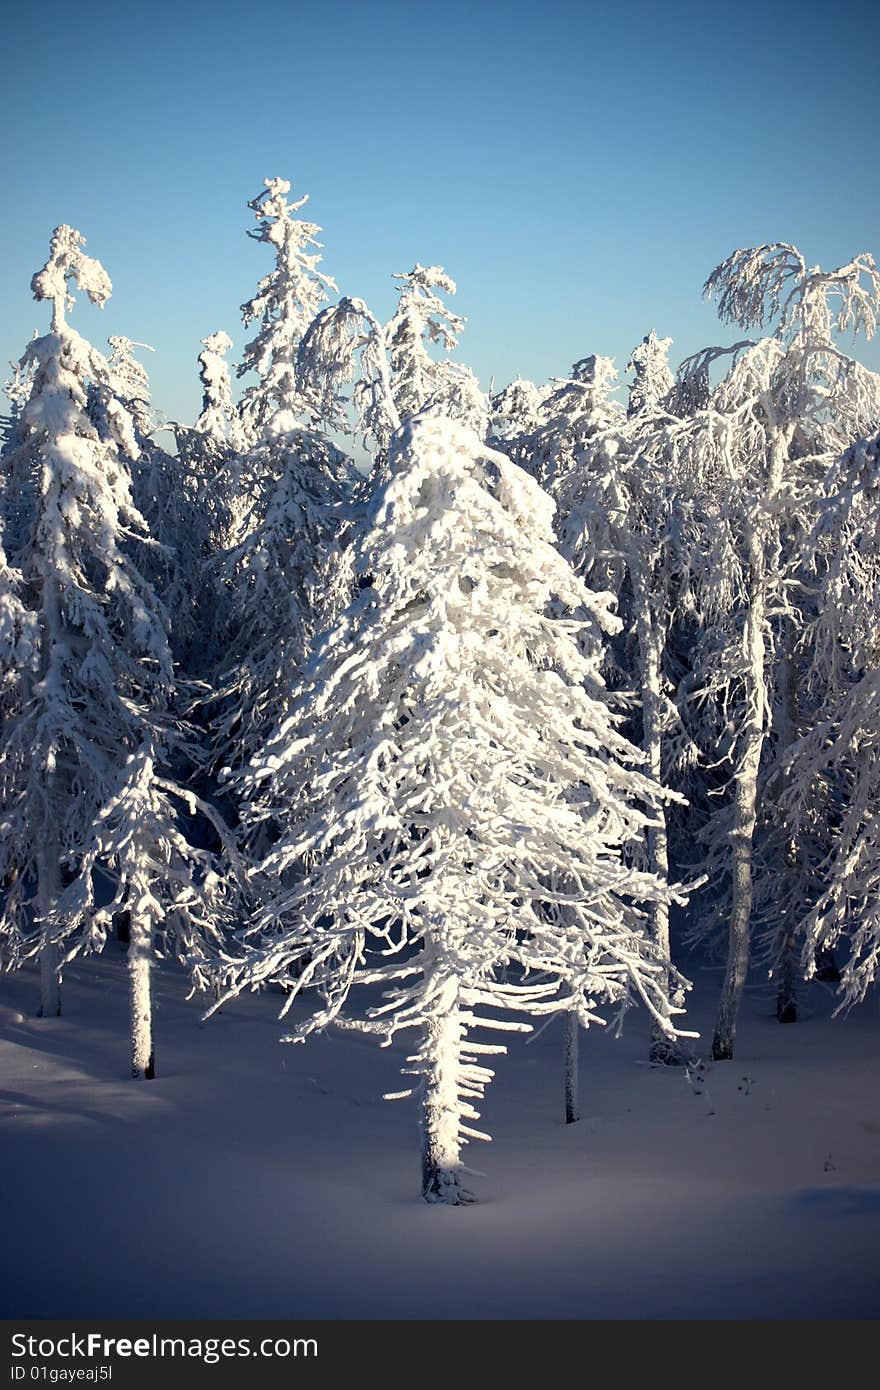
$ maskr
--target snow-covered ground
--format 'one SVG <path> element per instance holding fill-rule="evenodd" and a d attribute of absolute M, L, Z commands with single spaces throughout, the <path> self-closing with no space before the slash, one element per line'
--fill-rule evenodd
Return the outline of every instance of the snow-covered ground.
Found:
<path fill-rule="evenodd" d="M 647 1020 L 633 1013 L 619 1042 L 596 1029 L 581 1040 L 582 1122 L 561 1124 L 561 1024 L 501 1060 L 483 1112 L 494 1143 L 470 1146 L 465 1156 L 486 1175 L 472 1180 L 480 1204 L 465 1208 L 429 1207 L 420 1201 L 415 1102 L 383 1103 L 381 1092 L 398 1089 L 403 1046 L 383 1051 L 365 1037 L 334 1032 L 302 1046 L 279 1046 L 274 996 L 249 997 L 228 1006 L 204 1028 L 176 970 L 158 972 L 156 1005 L 157 1081 L 138 1083 L 127 1078 L 126 989 L 123 948 L 111 943 L 104 957 L 85 960 L 65 972 L 65 1018 L 35 1019 L 37 983 L 32 971 L 0 979 L 0 1177 L 4 1194 L 2 1312 L 3 1317 L 455 1318 L 877 1317 L 880 1313 L 880 1018 L 876 1003 L 833 1021 L 829 988 L 813 985 L 805 1023 L 780 1027 L 765 991 L 747 992 L 735 1062 L 707 1067 L 704 1078 L 644 1066 Z M 707 1052 L 718 973 L 697 970 L 692 1016 Z"/>

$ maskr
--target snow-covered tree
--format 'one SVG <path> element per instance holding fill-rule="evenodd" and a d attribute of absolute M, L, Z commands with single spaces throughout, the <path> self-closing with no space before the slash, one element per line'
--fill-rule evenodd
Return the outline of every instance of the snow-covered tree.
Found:
<path fill-rule="evenodd" d="M 178 496 L 189 518 L 187 533 L 196 550 L 191 571 L 194 578 L 205 569 L 211 554 L 230 545 L 235 531 L 251 502 L 252 480 L 242 477 L 242 456 L 246 448 L 246 439 L 233 398 L 229 366 L 225 358 L 233 343 L 225 331 L 219 330 L 202 339 L 202 349 L 198 357 L 199 375 L 203 390 L 202 408 L 194 426 L 174 425 L 180 468 Z"/>
<path fill-rule="evenodd" d="M 429 346 L 437 346 L 448 352 L 454 350 L 465 321 L 448 309 L 436 290 L 455 295 L 456 284 L 441 266 L 423 267 L 418 263 L 407 273 L 393 275 L 400 283 L 398 308 L 386 327 L 389 349 L 393 399 L 402 420 L 421 410 L 444 383 L 446 362 L 431 357 Z"/>
<path fill-rule="evenodd" d="M 224 333 L 207 338 L 201 360 L 206 391 L 202 416 L 183 442 L 192 467 L 201 477 L 214 552 L 209 571 L 217 597 L 219 652 L 213 671 L 212 720 L 217 763 L 231 770 L 249 759 L 283 715 L 296 689 L 300 666 L 312 634 L 348 602 L 347 575 L 344 558 L 345 503 L 359 478 L 353 464 L 324 434 L 297 421 L 305 415 L 321 415 L 316 397 L 327 397 L 332 425 L 339 405 L 323 370 L 319 390 L 308 397 L 295 373 L 301 337 L 332 282 L 314 269 L 320 256 L 306 252 L 319 228 L 291 216 L 305 200 L 288 208 L 286 181 L 268 180 L 267 192 L 250 204 L 261 221 L 257 239 L 272 242 L 277 252 L 275 271 L 261 283 L 259 296 L 244 309 L 246 322 L 261 317 L 261 333 L 246 351 L 244 364 L 260 368 L 262 380 L 243 397 L 241 420 L 234 414 L 224 355 L 231 343 Z M 207 478 L 213 461 L 216 476 Z"/>
<path fill-rule="evenodd" d="M 524 472 L 458 425 L 428 412 L 411 418 L 395 436 L 353 551 L 361 591 L 316 643 L 299 699 L 242 778 L 250 824 L 271 816 L 280 822 L 280 838 L 259 869 L 264 905 L 246 936 L 252 949 L 232 974 L 231 990 L 279 979 L 290 989 L 283 1013 L 310 986 L 324 999 L 286 1040 L 300 1040 L 333 1022 L 391 1040 L 403 1029 L 416 1029 L 419 1039 L 407 1065 L 421 1098 L 423 1194 L 427 1201 L 457 1204 L 469 1198 L 462 1184 L 461 1145 L 477 1136 L 475 1102 L 492 1076 L 484 1060 L 504 1047 L 473 1040 L 474 1029 L 530 1030 L 525 1018 L 572 1014 L 583 1027 L 600 1021 L 603 1005 L 618 1017 L 639 998 L 666 1033 L 675 1032 L 665 966 L 650 939 L 649 905 L 672 896 L 667 885 L 629 862 L 658 816 L 663 790 L 639 771 L 640 753 L 624 739 L 608 706 L 599 670 L 601 634 L 618 626 L 606 595 L 596 595 L 578 580 L 553 545 L 552 502 Z M 381 999 L 360 1016 L 347 1011 L 356 984 L 384 986 Z"/>
<path fill-rule="evenodd" d="M 322 311 L 315 317 L 300 345 L 297 362 L 298 380 L 311 414 L 329 428 L 348 432 L 353 428 L 346 408 L 350 405 L 356 419 L 356 429 L 377 459 L 385 456 L 393 433 L 400 428 L 401 419 L 393 398 L 386 331 L 362 299 L 343 297 L 337 304 Z M 344 392 L 352 383 L 350 403 Z"/>
<path fill-rule="evenodd" d="M 135 350 L 156 351 L 152 346 L 118 335 L 108 337 L 108 345 L 111 350 L 108 361 L 109 369 L 109 386 L 114 398 L 122 402 L 130 415 L 140 440 L 146 440 L 151 434 L 155 426 L 151 402 L 151 392 L 148 374 L 145 368 L 135 355 Z"/>
<path fill-rule="evenodd" d="M 425 408 L 431 408 L 461 423 L 482 437 L 488 425 L 488 403 L 472 371 L 467 367 L 444 356 L 439 359 L 431 356 L 430 348 L 439 348 L 448 354 L 456 348 L 466 320 L 447 308 L 437 291 L 452 295 L 456 294 L 456 284 L 441 266 L 426 267 L 416 264 L 411 271 L 392 277 L 401 282 L 397 310 L 385 327 L 393 399 L 400 419 L 404 421 Z"/>
<path fill-rule="evenodd" d="M 822 588 L 816 614 L 803 639 L 809 655 L 805 679 L 817 694 L 815 722 L 790 751 L 784 808 L 787 818 L 802 833 L 812 831 L 819 848 L 820 891 L 807 918 L 804 954 L 808 975 L 818 973 L 831 950 L 846 941 L 850 953 L 840 973 L 841 1010 L 861 1001 L 880 973 L 880 648 L 877 619 L 880 596 L 880 435 L 854 444 L 830 470 L 824 489 L 827 500 L 814 527 L 815 567 Z"/>
<path fill-rule="evenodd" d="M 172 956 L 190 969 L 195 988 L 208 989 L 211 954 L 221 952 L 231 895 L 217 855 L 192 843 L 181 828 L 183 815 L 197 813 L 219 832 L 225 854 L 237 857 L 232 841 L 212 806 L 161 775 L 150 736 L 132 753 L 120 773 L 118 788 L 102 806 L 78 864 L 77 877 L 61 892 L 46 926 L 59 943 L 75 942 L 76 950 L 102 951 L 114 920 L 124 913 L 129 923 L 127 960 L 128 964 L 132 1077 L 153 1079 L 156 1073 L 153 1037 L 151 976 L 154 962 Z M 99 903 L 97 889 L 109 877 L 113 889 L 109 902 Z"/>
<path fill-rule="evenodd" d="M 612 359 L 592 353 L 572 365 L 570 378 L 554 379 L 544 393 L 541 410 L 542 420 L 537 430 L 510 441 L 509 451 L 518 463 L 529 469 L 542 485 L 552 490 L 554 479 L 570 472 L 576 455 L 589 448 L 593 439 L 622 421 L 625 413 L 611 395 L 617 380 L 617 373 Z"/>
<path fill-rule="evenodd" d="M 52 301 L 52 331 L 29 344 L 22 362 L 33 366 L 33 386 L 22 416 L 18 451 L 26 455 L 39 480 L 31 532 L 19 547 L 3 580 L 3 738 L 0 747 L 0 879 L 7 885 L 0 922 L 7 961 L 13 965 L 39 953 L 44 1016 L 60 1012 L 60 975 L 64 961 L 99 944 L 103 929 L 94 914 L 94 869 L 118 883 L 134 874 L 134 850 L 118 850 L 121 819 L 138 823 L 138 883 L 161 882 L 157 866 L 177 837 L 167 798 L 172 788 L 155 774 L 155 758 L 166 749 L 170 735 L 168 709 L 175 687 L 166 611 L 131 555 L 134 542 L 148 539 L 144 520 L 134 504 L 127 461 L 139 453 L 130 415 L 112 394 L 109 364 L 65 320 L 73 280 L 102 306 L 112 289 L 102 265 L 82 254 L 82 235 L 65 225 L 54 232 L 49 259 L 31 283 L 36 299 Z M 192 855 L 190 892 L 200 894 L 201 861 Z M 97 428 L 88 410 L 90 397 L 101 401 L 102 431 Z M 131 897 L 133 940 L 140 940 L 139 903 Z M 20 464 L 15 451 L 3 458 L 7 474 Z M 178 907 L 182 890 L 179 874 L 173 903 Z M 89 909 L 67 910 L 74 898 Z M 140 953 L 129 957 L 134 975 Z"/>
<path fill-rule="evenodd" d="M 233 343 L 222 329 L 205 337 L 197 360 L 203 391 L 202 410 L 192 427 L 175 421 L 176 457 L 153 450 L 156 476 L 152 480 L 144 469 L 140 475 L 152 492 L 141 503 L 159 544 L 157 584 L 174 617 L 175 655 L 186 669 L 204 678 L 210 675 L 226 639 L 227 616 L 216 556 L 233 542 L 234 531 L 252 502 L 253 480 L 242 476 L 242 451 L 246 440 L 232 395 L 229 367 L 225 359 Z"/>
<path fill-rule="evenodd" d="M 555 448 L 551 490 L 557 505 L 557 533 L 562 552 L 588 586 L 617 595 L 627 637 L 615 654 L 618 684 L 639 700 L 641 729 L 634 734 L 644 751 L 650 773 L 658 781 L 694 759 L 695 750 L 680 717 L 668 671 L 667 645 L 677 619 L 691 610 L 690 572 L 702 541 L 691 477 L 682 475 L 679 458 L 683 425 L 664 412 L 657 397 L 652 407 L 643 381 L 641 406 L 627 417 L 610 412 Z M 652 872 L 664 881 L 670 876 L 665 808 L 647 836 L 648 861 Z M 671 961 L 668 903 L 659 898 L 651 907 L 654 939 L 661 956 Z M 655 1026 L 650 1049 L 650 1060 L 669 1063 L 681 1060 L 675 1040 Z M 540 429 L 530 444 L 526 438 L 519 445 L 541 460 L 550 454 Z M 654 380 L 662 376 L 655 363 Z M 661 345 L 663 361 L 669 344 Z"/>
<path fill-rule="evenodd" d="M 316 239 L 320 226 L 296 218 L 295 214 L 308 200 L 308 195 L 290 204 L 287 198 L 291 185 L 286 179 L 266 178 L 264 191 L 248 203 L 259 225 L 246 234 L 272 247 L 275 257 L 274 267 L 259 283 L 256 295 L 241 307 L 244 325 L 258 324 L 256 336 L 247 344 L 237 370 L 240 378 L 253 370 L 259 379 L 245 391 L 240 403 L 241 426 L 248 446 L 258 441 L 265 426 L 273 419 L 276 432 L 283 432 L 303 422 L 303 404 L 296 379 L 296 359 L 299 343 L 330 291 L 337 291 L 333 280 L 318 270 L 321 245 Z"/>
<path fill-rule="evenodd" d="M 650 414 L 665 406 L 674 385 L 674 376 L 668 364 L 668 354 L 672 339 L 657 339 L 656 331 L 652 330 L 632 352 L 626 368 L 634 374 L 629 391 L 628 412 L 629 416 Z"/>
<path fill-rule="evenodd" d="M 213 726 L 221 762 L 233 768 L 249 760 L 284 716 L 296 694 L 301 667 L 312 636 L 348 603 L 351 580 L 344 549 L 349 501 L 359 478 L 350 459 L 316 430 L 298 429 L 279 436 L 267 435 L 243 460 L 256 490 L 232 533 L 227 549 L 216 559 L 217 575 L 224 592 L 227 636 L 215 679 L 214 702 L 220 707 Z"/>
<path fill-rule="evenodd" d="M 833 458 L 880 417 L 880 379 L 841 352 L 834 334 L 853 327 L 873 333 L 880 289 L 880 278 L 869 255 L 829 273 L 809 268 L 794 247 L 780 244 L 736 252 L 710 275 L 705 289 L 718 297 L 720 314 L 748 329 L 776 319 L 776 333 L 755 343 L 737 345 L 731 370 L 692 419 L 692 447 L 712 498 L 707 514 L 712 520 L 706 547 L 720 558 L 703 589 L 713 609 L 697 659 L 706 688 L 725 717 L 720 721 L 733 776 L 728 813 L 715 819 L 709 850 L 729 867 L 730 893 L 727 964 L 713 1046 L 715 1059 L 732 1057 L 737 1015 L 748 969 L 755 888 L 755 832 L 760 816 L 777 838 L 771 858 L 801 895 L 810 892 L 795 838 L 772 810 L 784 792 L 785 756 L 799 733 L 797 635 L 802 623 L 802 546 L 812 527 L 823 475 Z M 774 951 L 785 998 L 779 1000 L 780 1018 L 792 1019 L 796 922 L 804 907 L 791 904 L 778 928 Z"/>
<path fill-rule="evenodd" d="M 431 357 L 430 346 L 440 346 L 449 353 L 456 345 L 465 320 L 447 310 L 436 289 L 455 294 L 455 284 L 442 268 L 417 265 L 408 273 L 393 277 L 401 281 L 398 311 L 382 326 L 362 300 L 346 298 L 318 314 L 304 337 L 298 357 L 299 382 L 313 417 L 345 432 L 351 429 L 345 386 L 354 382 L 350 404 L 365 442 L 380 460 L 386 454 L 392 433 L 413 414 L 426 410 L 458 422 L 484 438 L 489 426 L 489 403 L 472 370 L 459 362 Z"/>
<path fill-rule="evenodd" d="M 489 440 L 500 447 L 523 436 L 530 436 L 537 430 L 541 422 L 546 390 L 538 387 L 531 381 L 518 378 L 490 397 L 490 410 Z"/>
<path fill-rule="evenodd" d="M 245 448 L 245 438 L 233 399 L 229 367 L 225 359 L 232 346 L 232 341 L 224 331 L 220 330 L 202 340 L 203 348 L 198 358 L 200 380 L 203 388 L 202 409 L 194 428 L 211 445 L 222 451 L 228 447 L 237 452 Z"/>

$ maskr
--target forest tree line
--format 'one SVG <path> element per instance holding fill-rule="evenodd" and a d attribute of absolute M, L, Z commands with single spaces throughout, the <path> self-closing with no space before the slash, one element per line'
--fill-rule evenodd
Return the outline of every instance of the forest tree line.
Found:
<path fill-rule="evenodd" d="M 208 1014 L 245 988 L 280 987 L 293 1041 L 335 1023 L 392 1040 L 401 1029 L 416 1032 L 405 1091 L 420 1097 L 424 1197 L 464 1203 L 461 1148 L 469 1138 L 500 1042 L 480 1038 L 564 1017 L 567 1120 L 577 1119 L 577 1035 L 642 1003 L 651 1017 L 650 1061 L 676 1065 L 690 1054 L 682 949 L 703 942 L 724 964 L 711 1056 L 730 1060 L 749 964 L 770 974 L 780 1022 L 797 1022 L 803 981 L 816 973 L 839 982 L 841 1010 L 865 998 L 880 961 L 880 454 L 880 377 L 848 354 L 853 337 L 875 333 L 880 276 L 869 253 L 825 272 L 784 243 L 734 251 L 705 283 L 734 341 L 697 352 L 672 372 L 669 341 L 650 330 L 630 356 L 623 392 L 612 360 L 591 354 L 542 385 L 520 379 L 489 395 L 456 353 L 465 322 L 448 306 L 457 286 L 439 265 L 397 274 L 398 305 L 387 323 L 324 274 L 318 232 L 277 177 L 249 204 L 268 268 L 241 314 L 248 337 L 235 372 L 246 384 L 236 401 L 226 332 L 209 333 L 197 358 L 204 405 L 194 424 L 173 423 L 176 450 L 163 448 L 141 343 L 118 335 L 100 352 L 68 322 L 75 288 L 103 306 L 112 282 L 77 230 L 59 225 L 31 290 L 52 316 L 12 368 L 0 459 L 0 943 L 7 968 L 39 960 L 43 1016 L 60 1014 L 63 966 L 117 936 L 128 941 L 133 1075 L 154 1076 L 150 976 L 157 959 L 180 960 Z M 344 445 L 356 435 L 371 463 L 357 466 Z M 674 906 L 688 925 L 682 941 L 669 937 Z"/>

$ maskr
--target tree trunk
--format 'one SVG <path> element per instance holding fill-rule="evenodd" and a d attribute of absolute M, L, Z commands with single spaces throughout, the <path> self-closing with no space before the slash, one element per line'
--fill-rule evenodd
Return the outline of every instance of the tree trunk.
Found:
<path fill-rule="evenodd" d="M 787 630 L 783 628 L 782 644 L 785 650 L 779 669 L 779 707 L 776 713 L 777 744 L 776 749 L 777 771 L 774 780 L 774 794 L 777 799 L 785 788 L 784 759 L 787 751 L 795 742 L 797 725 L 796 680 L 793 661 L 789 654 L 792 635 Z M 776 1015 L 780 1023 L 795 1023 L 798 1017 L 798 1001 L 797 992 L 798 968 L 796 934 L 796 921 L 792 920 L 794 909 L 793 905 L 789 911 L 789 919 L 778 934 L 779 948 L 774 966 L 778 979 Z M 787 871 L 795 874 L 798 864 L 798 845 L 790 833 L 786 837 L 784 860 Z"/>
<path fill-rule="evenodd" d="M 422 1054 L 426 1066 L 422 1112 L 422 1196 L 427 1202 L 459 1205 L 472 1201 L 473 1197 L 461 1186 L 460 1133 L 461 1048 L 463 1035 L 457 991 L 446 1009 L 429 1023 Z"/>
<path fill-rule="evenodd" d="M 767 702 L 766 598 L 769 549 L 771 571 L 779 568 L 781 557 L 779 518 L 773 515 L 785 477 L 794 425 L 781 426 L 768 392 L 761 398 L 769 430 L 769 468 L 762 502 L 747 534 L 749 574 L 748 607 L 744 636 L 747 712 L 742 731 L 742 756 L 737 770 L 731 834 L 733 849 L 733 887 L 727 964 L 712 1050 L 714 1060 L 732 1059 L 737 1018 L 748 970 L 753 883 L 752 866 L 759 772 L 765 735 Z"/>
<path fill-rule="evenodd" d="M 575 1123 L 580 1119 L 579 1100 L 578 1058 L 579 1046 L 579 1027 L 577 1017 L 573 1012 L 569 1012 L 565 1019 L 564 1062 L 565 1096 L 565 1124 Z"/>
<path fill-rule="evenodd" d="M 53 911 L 60 891 L 60 872 L 58 843 L 55 835 L 49 835 L 38 853 L 38 910 L 43 921 Z M 41 1001 L 39 1016 L 46 1018 L 61 1016 L 61 949 L 52 941 L 43 943 L 39 956 L 41 983 Z"/>
<path fill-rule="evenodd" d="M 36 852 L 37 884 L 37 908 L 41 919 L 40 930 L 43 938 L 40 953 L 41 995 L 40 1017 L 56 1017 L 61 1015 L 61 947 L 54 942 L 46 940 L 46 920 L 54 911 L 61 891 L 61 846 L 59 828 L 61 821 L 58 811 L 58 775 L 54 757 L 46 759 L 45 818 Z M 50 673 L 62 628 L 57 584 L 51 579 L 44 584 L 42 599 L 43 611 L 40 666 L 41 681 L 46 681 Z M 59 315 L 63 326 L 63 301 L 53 300 L 53 332 Z"/>
<path fill-rule="evenodd" d="M 640 655 L 643 734 L 643 749 L 647 756 L 647 770 L 656 781 L 660 782 L 662 771 L 662 642 L 652 617 L 648 579 L 641 565 L 632 577 L 637 607 L 636 624 Z M 665 884 L 669 879 L 668 842 L 665 806 L 659 812 L 661 823 L 647 831 L 647 844 L 650 870 Z M 660 956 L 667 965 L 667 991 L 670 983 L 671 950 L 668 906 L 664 901 L 651 904 L 652 935 Z M 656 1020 L 652 1020 L 649 1061 L 656 1064 L 679 1065 L 684 1061 L 680 1044 L 663 1033 Z"/>
<path fill-rule="evenodd" d="M 741 754 L 736 774 L 731 835 L 733 859 L 732 892 L 727 961 L 712 1049 L 713 1060 L 730 1060 L 733 1056 L 737 1019 L 748 971 L 753 884 L 752 867 L 754 831 L 756 820 L 758 776 L 765 734 L 765 581 L 763 555 L 754 533 L 749 539 L 750 565 L 749 603 L 744 636 L 747 676 L 746 696 L 747 711 L 741 735 Z"/>
<path fill-rule="evenodd" d="M 152 1033 L 151 975 L 152 959 L 152 935 L 147 924 L 140 918 L 133 917 L 131 921 L 128 956 L 131 1038 L 132 1074 L 134 1078 L 154 1079 L 155 1074 Z"/>
<path fill-rule="evenodd" d="M 794 933 L 789 929 L 785 935 L 777 967 L 778 973 L 778 986 L 776 1016 L 780 1023 L 795 1023 L 798 1017 L 797 972 L 797 954 Z"/>
<path fill-rule="evenodd" d="M 40 1017 L 57 1017 L 61 1015 L 61 985 L 60 950 L 55 944 L 47 944 L 42 947 L 39 955 L 41 983 L 41 1002 L 39 1012 Z"/>

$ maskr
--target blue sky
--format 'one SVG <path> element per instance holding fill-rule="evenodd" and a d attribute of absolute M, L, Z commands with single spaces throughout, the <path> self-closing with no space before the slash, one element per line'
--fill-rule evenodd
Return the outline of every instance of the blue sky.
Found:
<path fill-rule="evenodd" d="M 270 266 L 269 252 L 243 234 L 252 221 L 246 204 L 275 173 L 312 196 L 306 212 L 324 228 L 325 270 L 384 316 L 393 304 L 392 274 L 418 262 L 443 264 L 459 284 L 455 308 L 469 319 L 458 354 L 489 386 L 520 374 L 543 380 L 591 351 L 615 356 L 622 370 L 630 348 L 651 328 L 674 339 L 673 360 L 731 335 L 700 296 L 707 273 L 736 246 L 792 240 L 811 262 L 833 267 L 865 249 L 880 257 L 875 61 L 880 19 L 862 4 L 746 3 L 724 7 L 685 0 L 617 6 L 547 0 L 543 4 L 325 0 L 321 5 L 265 0 L 258 6 L 162 1 L 138 8 L 102 3 L 75 8 L 48 0 L 6 14 L 0 100 L 4 150 L 0 362 L 20 353 L 35 327 L 45 331 L 49 313 L 30 299 L 29 277 L 44 261 L 52 226 L 65 221 L 79 228 L 114 280 L 114 296 L 102 314 L 79 300 L 72 322 L 96 344 L 116 331 L 156 346 L 149 361 L 156 403 L 170 418 L 192 419 L 199 405 L 196 358 L 201 337 L 222 326 L 239 350 L 245 338 L 238 309 Z M 856 354 L 880 368 L 877 340 Z"/>

